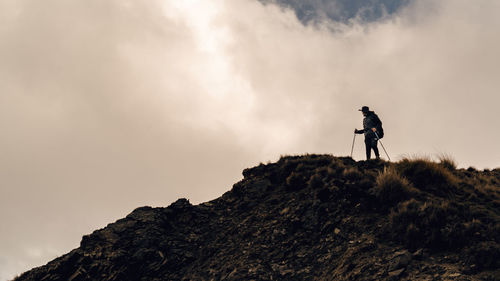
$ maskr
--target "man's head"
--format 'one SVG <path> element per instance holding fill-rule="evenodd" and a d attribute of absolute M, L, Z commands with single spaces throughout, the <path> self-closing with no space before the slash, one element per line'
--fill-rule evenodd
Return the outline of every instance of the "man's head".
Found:
<path fill-rule="evenodd" d="M 369 111 L 369 107 L 368 106 L 364 106 L 360 109 L 358 110 L 361 111 L 364 116 L 365 116 L 367 115 Z"/>

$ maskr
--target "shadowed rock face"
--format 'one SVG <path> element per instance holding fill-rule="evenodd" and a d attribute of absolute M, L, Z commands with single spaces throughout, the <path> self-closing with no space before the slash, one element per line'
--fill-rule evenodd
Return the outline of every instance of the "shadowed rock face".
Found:
<path fill-rule="evenodd" d="M 423 160 L 419 162 L 411 160 L 392 163 L 380 161 L 356 162 L 349 158 L 337 158 L 327 155 L 309 155 L 300 157 L 284 157 L 277 162 L 244 170 L 244 179 L 218 199 L 194 206 L 185 199 L 180 199 L 166 208 L 140 207 L 125 218 L 83 237 L 80 247 L 46 265 L 25 273 L 16 280 L 281 280 L 500 280 L 500 231 L 499 227 L 500 207 L 500 171 L 456 170 L 452 167 Z M 393 194 L 389 201 L 386 194 Z"/>
<path fill-rule="evenodd" d="M 284 7 L 290 8 L 294 10 L 297 16 L 303 23 L 307 23 L 327 19 L 338 22 L 347 22 L 352 19 L 355 18 L 364 22 L 372 22 L 393 14 L 397 12 L 402 8 L 408 5 L 413 0 L 325 0 L 258 0 L 264 3 L 276 3 Z"/>

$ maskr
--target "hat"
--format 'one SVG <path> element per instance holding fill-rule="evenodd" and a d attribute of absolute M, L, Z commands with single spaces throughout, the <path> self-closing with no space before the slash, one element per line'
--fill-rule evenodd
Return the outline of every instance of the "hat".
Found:
<path fill-rule="evenodd" d="M 369 111 L 369 107 L 368 106 L 364 106 L 360 109 L 358 110 L 361 111 L 364 113 L 364 112 L 368 112 Z"/>

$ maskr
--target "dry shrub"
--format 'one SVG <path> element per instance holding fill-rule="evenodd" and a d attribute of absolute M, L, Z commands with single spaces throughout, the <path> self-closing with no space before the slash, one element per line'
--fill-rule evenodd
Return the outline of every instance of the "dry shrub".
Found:
<path fill-rule="evenodd" d="M 500 186 L 498 181 L 493 175 L 485 173 L 477 173 L 479 174 L 475 174 L 472 180 L 472 184 L 478 189 L 485 193 L 491 193 L 491 194 L 495 193 L 500 196 Z"/>
<path fill-rule="evenodd" d="M 496 197 L 500 197 L 499 195 L 500 189 L 496 186 L 494 186 L 490 184 L 486 184 L 484 185 L 477 185 L 476 184 L 475 189 L 482 193 L 491 198 Z"/>
<path fill-rule="evenodd" d="M 345 165 L 340 159 L 334 158 L 328 166 L 328 173 L 334 176 L 339 175 L 345 170 Z"/>
<path fill-rule="evenodd" d="M 467 179 L 468 183 L 471 188 L 467 189 L 468 195 L 471 201 L 479 204 L 484 207 L 488 208 L 491 210 L 500 210 L 500 185 L 497 180 L 493 175 L 485 173 L 477 173 L 472 177 Z M 495 212 L 500 216 L 500 211 Z"/>
<path fill-rule="evenodd" d="M 287 189 L 291 191 L 294 190 L 298 190 L 304 188 L 306 185 L 306 179 L 302 173 L 296 172 L 292 172 L 286 179 Z"/>
<path fill-rule="evenodd" d="M 398 203 L 402 201 L 407 200 L 418 193 L 417 189 L 413 188 L 408 180 L 402 176 L 400 174 L 395 168 L 391 167 L 385 167 L 383 172 L 379 174 L 377 178 L 376 177 L 375 187 L 371 190 L 376 197 L 383 205 L 387 207 L 391 207 Z"/>
<path fill-rule="evenodd" d="M 440 164 L 447 169 L 451 171 L 452 171 L 456 170 L 457 166 L 456 162 L 452 156 L 447 154 L 440 154 L 437 156 Z"/>
<path fill-rule="evenodd" d="M 356 181 L 361 179 L 363 178 L 363 174 L 356 168 L 355 167 L 351 167 L 346 169 L 343 171 L 343 176 L 347 179 L 352 181 Z"/>
<path fill-rule="evenodd" d="M 308 186 L 313 189 L 319 188 L 323 186 L 324 185 L 323 181 L 323 177 L 319 174 L 315 174 L 310 178 L 308 182 Z"/>
<path fill-rule="evenodd" d="M 458 181 L 454 175 L 446 168 L 438 163 L 433 162 L 427 158 L 419 158 L 413 159 L 405 158 L 396 164 L 398 171 L 405 177 L 417 188 L 424 191 L 429 192 L 442 197 L 447 196 L 457 188 Z"/>
<path fill-rule="evenodd" d="M 464 211 L 463 207 L 456 204 L 445 201 L 422 202 L 411 198 L 410 200 L 400 203 L 396 209 L 391 212 L 390 217 L 390 233 L 393 239 L 398 240 L 403 243 L 408 247 L 413 249 L 417 248 L 426 247 L 433 250 L 439 250 L 462 246 L 471 241 L 467 238 L 471 235 L 470 231 L 478 225 L 472 223 L 468 227 L 462 222 Z"/>
<path fill-rule="evenodd" d="M 309 167 L 311 167 L 326 166 L 330 164 L 334 158 L 333 156 L 329 155 L 328 155 L 327 155 L 305 154 L 307 155 L 299 156 L 281 156 L 280 161 L 279 159 L 278 163 L 284 163 L 288 164 L 292 163 L 296 164 L 300 164 L 301 168 L 302 169 L 306 169 Z"/>

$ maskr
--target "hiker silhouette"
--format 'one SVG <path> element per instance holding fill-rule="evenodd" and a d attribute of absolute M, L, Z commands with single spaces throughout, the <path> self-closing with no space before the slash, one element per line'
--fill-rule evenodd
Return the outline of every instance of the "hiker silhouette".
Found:
<path fill-rule="evenodd" d="M 364 117 L 363 122 L 363 129 L 355 129 L 355 134 L 364 134 L 365 138 L 366 158 L 368 161 L 371 157 L 371 150 L 373 149 L 376 159 L 380 159 L 379 151 L 377 145 L 379 138 L 382 138 L 384 134 L 382 127 L 382 123 L 378 116 L 372 111 L 370 111 L 368 106 L 364 106 L 358 111 L 361 111 Z"/>

